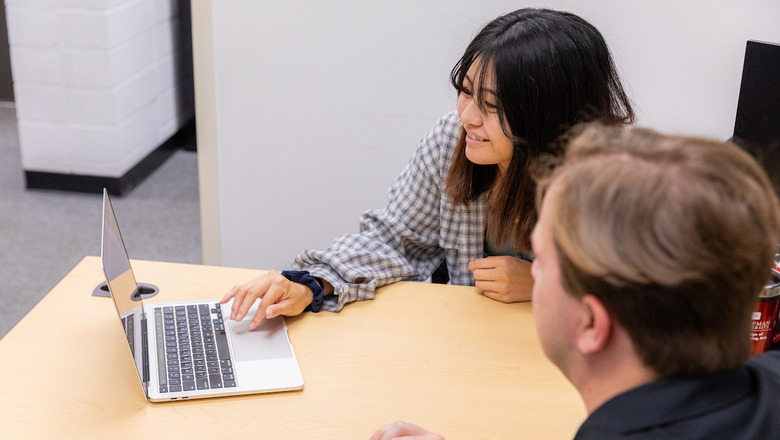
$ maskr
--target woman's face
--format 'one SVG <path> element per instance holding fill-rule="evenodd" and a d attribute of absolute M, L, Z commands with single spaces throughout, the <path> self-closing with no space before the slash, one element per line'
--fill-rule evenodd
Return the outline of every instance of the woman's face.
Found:
<path fill-rule="evenodd" d="M 458 95 L 457 110 L 464 129 L 466 133 L 466 157 L 473 163 L 484 165 L 496 164 L 503 175 L 511 161 L 513 150 L 513 143 L 505 134 L 501 124 L 498 112 L 498 103 L 493 88 L 494 83 L 490 69 L 485 73 L 486 78 L 482 79 L 475 76 L 479 74 L 479 60 L 475 60 L 470 67 L 463 82 L 463 91 Z M 481 109 L 477 101 L 475 85 L 480 83 L 484 85 L 480 93 L 484 94 L 485 108 Z"/>

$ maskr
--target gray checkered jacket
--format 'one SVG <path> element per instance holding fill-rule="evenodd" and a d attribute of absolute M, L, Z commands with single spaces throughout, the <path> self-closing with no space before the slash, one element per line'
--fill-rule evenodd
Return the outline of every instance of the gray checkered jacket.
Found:
<path fill-rule="evenodd" d="M 471 202 L 468 207 L 454 205 L 443 192 L 447 175 L 461 131 L 461 123 L 456 113 L 452 112 L 441 118 L 434 127 L 420 142 L 416 152 L 401 174 L 393 182 L 388 192 L 388 204 L 384 209 L 366 211 L 360 221 L 360 232 L 342 235 L 334 240 L 326 251 L 307 250 L 295 257 L 294 266 L 329 281 L 334 287 L 336 295 L 326 297 L 323 310 L 338 311 L 349 302 L 373 299 L 376 288 L 400 281 L 424 281 L 446 259 L 450 282 L 459 285 L 474 285 L 474 279 L 468 268 L 469 261 L 483 257 L 485 226 L 485 196 Z"/>

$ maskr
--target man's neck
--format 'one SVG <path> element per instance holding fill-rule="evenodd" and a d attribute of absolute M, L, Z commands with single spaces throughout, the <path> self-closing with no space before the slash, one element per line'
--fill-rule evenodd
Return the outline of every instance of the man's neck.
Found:
<path fill-rule="evenodd" d="M 658 375 L 641 361 L 627 333 L 621 327 L 616 327 L 609 347 L 597 354 L 580 359 L 583 364 L 579 370 L 580 374 L 572 382 L 581 395 L 589 415 L 607 401 L 620 394 L 658 379 Z"/>
<path fill-rule="evenodd" d="M 575 385 L 581 395 L 588 414 L 592 413 L 599 407 L 609 400 L 618 395 L 630 390 L 649 383 L 657 379 L 657 375 L 642 364 L 636 365 L 631 365 L 631 363 L 619 363 L 617 367 L 613 366 L 607 370 L 602 370 L 602 373 L 592 375 L 580 383 Z M 605 375 L 604 371 L 609 371 L 609 373 Z"/>

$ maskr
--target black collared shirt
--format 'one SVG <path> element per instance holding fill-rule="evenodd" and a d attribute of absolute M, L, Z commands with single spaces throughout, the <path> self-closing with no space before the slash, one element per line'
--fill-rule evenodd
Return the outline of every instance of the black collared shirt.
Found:
<path fill-rule="evenodd" d="M 772 352 L 761 355 L 753 356 L 747 364 L 739 368 L 699 378 L 681 379 L 664 379 L 630 390 L 611 399 L 598 408 L 587 418 L 578 431 L 575 440 L 590 440 L 629 439 L 634 440 L 657 439 L 677 439 L 780 440 L 780 352 Z"/>

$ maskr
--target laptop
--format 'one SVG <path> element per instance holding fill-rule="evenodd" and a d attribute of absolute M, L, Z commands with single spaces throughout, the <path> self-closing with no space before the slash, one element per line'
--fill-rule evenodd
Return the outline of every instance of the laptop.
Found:
<path fill-rule="evenodd" d="M 148 401 L 157 402 L 294 390 L 303 388 L 303 379 L 282 317 L 266 319 L 255 329 L 249 330 L 249 319 L 239 322 L 229 321 L 231 302 L 221 306 L 218 299 L 201 301 L 157 302 L 144 304 L 143 297 L 154 289 L 136 282 L 108 193 L 104 188 L 101 262 L 108 290 L 117 310 L 118 320 L 128 341 L 127 360 L 135 365 L 140 383 Z M 257 307 L 256 303 L 247 316 L 253 316 Z"/>

